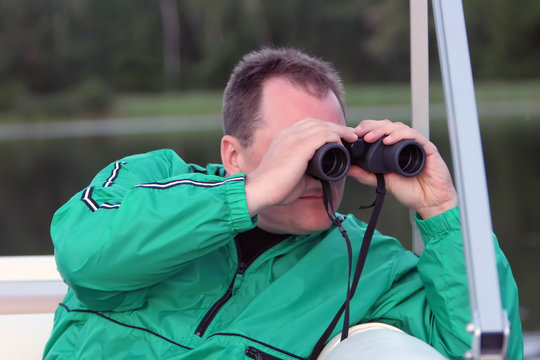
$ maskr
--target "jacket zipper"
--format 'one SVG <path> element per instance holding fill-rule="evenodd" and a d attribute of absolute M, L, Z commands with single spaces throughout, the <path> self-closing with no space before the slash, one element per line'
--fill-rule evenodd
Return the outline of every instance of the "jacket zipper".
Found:
<path fill-rule="evenodd" d="M 237 239 L 235 239 L 235 243 L 237 252 L 238 266 L 237 270 L 228 288 L 225 293 L 210 309 L 205 315 L 195 330 L 195 334 L 200 337 L 202 337 L 206 331 L 210 324 L 217 314 L 222 307 L 229 301 L 232 296 L 233 291 L 236 279 L 238 275 L 244 274 L 247 268 L 260 256 L 269 249 L 267 248 L 263 249 L 260 253 L 256 254 L 256 256 L 252 257 L 248 263 L 242 261 L 243 257 L 242 256 L 240 247 Z"/>
<path fill-rule="evenodd" d="M 239 263 L 237 270 L 228 288 L 223 296 L 219 299 L 216 302 L 205 315 L 196 329 L 195 334 L 200 337 L 202 337 L 212 321 L 215 317 L 219 311 L 227 302 L 232 296 L 234 286 L 237 276 L 243 274 L 247 268 L 245 263 Z"/>
<path fill-rule="evenodd" d="M 257 360 L 281 360 L 281 359 L 264 352 L 261 351 L 253 347 L 249 346 L 246 350 L 246 355 L 250 358 Z"/>

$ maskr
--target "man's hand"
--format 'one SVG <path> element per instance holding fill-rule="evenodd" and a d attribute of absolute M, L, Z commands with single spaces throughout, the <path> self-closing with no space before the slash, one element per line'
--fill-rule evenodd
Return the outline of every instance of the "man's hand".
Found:
<path fill-rule="evenodd" d="M 372 144 L 384 135 L 383 144 L 390 145 L 405 139 L 417 140 L 424 148 L 426 155 L 426 162 L 423 171 L 415 177 L 408 178 L 392 173 L 385 174 L 386 186 L 402 204 L 415 210 L 425 219 L 432 217 L 452 208 L 457 205 L 457 196 L 448 168 L 439 153 L 435 145 L 428 140 L 417 131 L 401 123 L 384 120 L 379 121 L 371 120 L 364 120 L 355 128 L 357 136 Z M 352 166 L 348 174 L 363 184 L 376 185 L 376 179 L 375 175 L 364 170 L 357 166 Z"/>
<path fill-rule="evenodd" d="M 286 205 L 296 201 L 311 185 L 320 183 L 305 173 L 308 164 L 317 149 L 327 143 L 340 143 L 341 139 L 352 142 L 358 139 L 353 128 L 330 122 L 310 118 L 306 118 L 278 132 L 268 146 L 257 166 L 247 173 L 246 180 L 246 196 L 248 208 L 251 215 L 256 214 L 267 207 L 279 205 Z"/>

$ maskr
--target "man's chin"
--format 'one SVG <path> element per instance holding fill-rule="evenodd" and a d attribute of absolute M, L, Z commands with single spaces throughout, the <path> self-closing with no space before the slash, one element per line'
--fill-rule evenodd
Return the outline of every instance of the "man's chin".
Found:
<path fill-rule="evenodd" d="M 304 235 L 322 231 L 326 230 L 333 224 L 326 215 L 325 217 L 319 217 L 318 219 L 312 218 L 298 225 L 298 234 L 302 234 Z"/>

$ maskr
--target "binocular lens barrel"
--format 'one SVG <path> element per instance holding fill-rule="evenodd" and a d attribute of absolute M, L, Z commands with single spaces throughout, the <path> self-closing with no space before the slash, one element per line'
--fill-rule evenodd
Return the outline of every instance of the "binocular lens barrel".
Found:
<path fill-rule="evenodd" d="M 325 180 L 331 182 L 337 181 L 345 176 L 350 166 L 351 162 L 349 153 L 345 147 L 340 144 L 330 143 L 323 146 L 317 150 L 312 159 L 308 164 L 307 173 L 321 180 Z"/>
<path fill-rule="evenodd" d="M 399 169 L 406 174 L 415 174 L 413 175 L 404 175 L 407 176 L 413 176 L 419 173 L 423 168 L 425 159 L 425 155 L 422 148 L 412 144 L 410 144 L 403 147 L 399 153 L 398 158 Z"/>
<path fill-rule="evenodd" d="M 344 145 L 332 143 L 326 144 L 317 150 L 308 165 L 307 173 L 319 179 L 332 182 L 337 181 L 345 176 L 351 164 L 357 165 L 368 171 L 375 173 L 388 173 L 392 172 L 407 177 L 411 177 L 415 176 L 421 172 L 425 163 L 425 152 L 423 148 L 417 141 L 411 140 L 403 140 L 391 145 L 383 145 L 382 138 L 374 143 L 367 143 L 360 139 L 354 143 L 347 143 Z"/>

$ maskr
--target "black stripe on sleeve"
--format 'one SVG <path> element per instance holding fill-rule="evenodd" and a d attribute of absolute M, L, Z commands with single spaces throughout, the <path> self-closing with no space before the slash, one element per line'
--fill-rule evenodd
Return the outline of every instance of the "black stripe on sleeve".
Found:
<path fill-rule="evenodd" d="M 117 209 L 119 208 L 121 204 L 111 204 L 107 202 L 103 203 L 100 207 L 100 208 L 111 209 Z"/>
<path fill-rule="evenodd" d="M 244 176 L 238 176 L 240 177 L 229 178 L 216 182 L 211 182 L 197 181 L 189 179 L 185 179 L 177 180 L 161 183 L 156 182 L 154 183 L 141 184 L 134 187 L 150 188 L 155 189 L 167 189 L 181 185 L 191 185 L 201 187 L 205 187 L 209 188 L 216 187 L 223 185 L 229 182 L 242 181 L 244 180 Z"/>
<path fill-rule="evenodd" d="M 107 178 L 107 179 L 103 185 L 103 187 L 109 187 L 113 185 L 115 179 L 117 178 L 122 165 L 123 164 L 125 164 L 125 162 L 116 162 L 113 169 L 111 174 L 109 178 Z"/>
<path fill-rule="evenodd" d="M 98 210 L 99 206 L 92 198 L 93 187 L 89 187 L 83 191 L 82 197 L 81 199 L 90 209 L 93 212 Z"/>
<path fill-rule="evenodd" d="M 110 209 L 117 209 L 119 208 L 121 204 L 120 203 L 116 204 L 111 204 L 107 202 L 104 203 L 100 206 L 92 197 L 92 195 L 94 187 L 90 187 L 86 189 L 83 192 L 81 199 L 88 207 L 92 212 L 96 212 L 99 208 Z"/>

